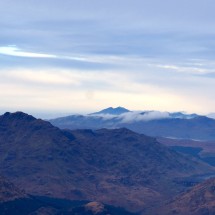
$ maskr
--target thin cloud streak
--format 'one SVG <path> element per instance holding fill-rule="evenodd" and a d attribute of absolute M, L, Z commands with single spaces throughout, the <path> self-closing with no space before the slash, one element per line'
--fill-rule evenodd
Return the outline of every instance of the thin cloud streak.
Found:
<path fill-rule="evenodd" d="M 14 45 L 12 46 L 0 47 L 0 55 L 4 55 L 20 57 L 27 58 L 52 58 L 66 60 L 79 61 L 83 62 L 100 63 L 112 63 L 112 64 L 117 62 L 119 64 L 126 63 L 128 59 L 128 57 L 119 56 L 103 55 L 83 55 L 71 56 L 57 55 L 40 53 L 36 53 L 25 51 L 22 50 Z M 129 57 L 129 59 L 134 61 L 135 60 L 136 62 L 142 60 L 140 57 L 140 59 L 136 58 Z"/>
<path fill-rule="evenodd" d="M 38 53 L 28 52 L 22 51 L 18 48 L 15 46 L 9 46 L 7 47 L 0 47 L 0 54 L 12 56 L 22 57 L 33 58 L 55 58 L 58 56 L 48 54 L 44 54 Z"/>

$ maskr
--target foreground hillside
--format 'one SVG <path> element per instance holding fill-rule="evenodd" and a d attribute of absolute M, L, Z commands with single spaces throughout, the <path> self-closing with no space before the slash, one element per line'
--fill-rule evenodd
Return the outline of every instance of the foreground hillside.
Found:
<path fill-rule="evenodd" d="M 0 176 L 0 214 L 3 215 L 132 215 L 132 214 L 122 209 L 96 202 L 72 201 L 64 199 L 59 199 L 27 195 L 24 191 L 22 191 L 13 184 L 4 178 Z"/>
<path fill-rule="evenodd" d="M 213 173 L 213 168 L 201 162 L 191 159 L 164 146 L 159 143 L 153 138 L 135 133 L 127 129 L 119 129 L 111 130 L 103 129 L 95 131 L 89 130 L 77 130 L 73 131 L 65 130 L 61 130 L 53 126 L 48 122 L 30 116 L 21 112 L 15 113 L 6 113 L 0 117 L 0 171 L 4 175 L 18 186 L 26 190 L 28 194 L 70 199 L 75 200 L 99 201 L 108 204 L 122 207 L 132 211 L 139 211 L 147 207 L 155 202 L 158 202 L 170 197 L 185 189 L 185 184 L 180 182 L 199 174 Z"/>
<path fill-rule="evenodd" d="M 84 203 L 80 201 L 71 201 L 51 198 L 47 199 L 36 197 L 32 197 L 30 198 L 26 198 L 18 199 L 11 201 L 0 203 L 0 214 L 3 215 L 135 215 L 134 213 L 128 212 L 124 209 L 111 206 L 96 202 L 92 202 Z"/>
<path fill-rule="evenodd" d="M 160 211 L 155 214 L 164 215 L 171 215 L 175 214 L 182 215 L 214 215 L 215 213 L 215 178 L 206 181 L 194 187 L 190 190 L 183 194 L 179 196 L 171 202 L 165 205 L 161 208 L 158 210 Z"/>
<path fill-rule="evenodd" d="M 26 196 L 26 194 L 20 189 L 19 189 L 10 182 L 4 178 L 5 177 L 0 176 L 0 202 L 3 202 L 12 201 L 16 199 L 25 198 Z"/>

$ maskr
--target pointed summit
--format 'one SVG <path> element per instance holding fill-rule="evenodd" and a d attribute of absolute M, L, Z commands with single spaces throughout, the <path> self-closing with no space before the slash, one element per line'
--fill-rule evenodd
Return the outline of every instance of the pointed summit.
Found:
<path fill-rule="evenodd" d="M 102 110 L 98 112 L 92 113 L 93 115 L 96 114 L 105 114 L 118 115 L 129 112 L 131 111 L 123 107 L 120 107 L 120 106 L 115 108 L 111 107 L 107 108 Z"/>

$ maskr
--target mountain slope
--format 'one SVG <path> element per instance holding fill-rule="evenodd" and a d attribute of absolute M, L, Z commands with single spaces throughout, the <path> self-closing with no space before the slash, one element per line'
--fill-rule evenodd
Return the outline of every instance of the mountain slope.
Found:
<path fill-rule="evenodd" d="M 71 210 L 70 214 L 81 215 L 133 215 L 131 214 L 135 215 L 135 214 L 128 212 L 120 208 L 116 208 L 111 206 L 105 205 L 101 203 L 97 202 L 90 202 L 86 204 L 79 207 L 76 207 Z"/>
<path fill-rule="evenodd" d="M 160 208 L 158 213 L 156 214 L 163 215 L 171 215 L 175 214 L 182 215 L 186 214 L 187 215 L 211 215 L 215 214 L 215 178 L 212 178 L 202 183 L 197 185 L 194 187 L 189 191 L 179 196 L 171 202 L 165 205 L 161 208 Z"/>
<path fill-rule="evenodd" d="M 10 201 L 20 198 L 25 198 L 26 196 L 27 195 L 23 191 L 19 189 L 10 182 L 4 178 L 5 177 L 0 176 L 0 202 L 2 202 Z"/>
<path fill-rule="evenodd" d="M 59 199 L 49 198 L 37 196 L 30 196 L 26 194 L 10 182 L 3 177 L 0 177 L 0 214 L 3 215 L 15 215 L 13 214 L 20 215 L 60 215 L 58 214 L 65 215 L 71 214 L 82 215 L 91 215 L 95 214 L 100 215 L 132 215 L 132 214 L 120 208 L 117 208 L 109 205 L 105 205 L 101 203 L 97 202 L 72 201 L 63 199 Z"/>
<path fill-rule="evenodd" d="M 194 156 L 209 164 L 213 166 L 215 166 L 215 141 L 204 141 L 194 140 L 184 139 L 166 138 L 161 137 L 156 139 L 163 144 L 167 146 L 172 148 L 177 151 L 188 154 L 189 155 Z"/>
<path fill-rule="evenodd" d="M 175 152 L 160 144 L 153 138 L 135 133 L 127 129 L 119 129 L 111 130 L 103 129 L 95 131 L 89 130 L 77 130 L 73 131 L 65 130 L 61 130 L 53 126 L 49 123 L 20 112 L 15 113 L 7 113 L 0 117 L 0 171 L 8 178 L 18 186 L 23 188 L 30 194 L 78 200 L 100 201 L 110 205 L 121 206 L 130 210 L 140 210 L 156 201 L 162 200 L 171 196 L 184 189 L 183 183 L 178 183 L 179 179 L 183 180 L 188 177 L 192 177 L 197 174 L 204 174 L 214 172 L 213 168 L 207 165 Z"/>

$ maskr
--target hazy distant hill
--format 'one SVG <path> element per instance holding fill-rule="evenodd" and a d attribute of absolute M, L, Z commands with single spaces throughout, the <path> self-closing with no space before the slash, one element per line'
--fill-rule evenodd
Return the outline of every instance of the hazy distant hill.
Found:
<path fill-rule="evenodd" d="M 86 129 L 115 128 L 119 128 L 124 127 L 136 132 L 145 134 L 151 136 L 156 136 L 180 138 L 188 139 L 209 140 L 215 140 L 215 120 L 211 118 L 205 116 L 201 116 L 196 114 L 185 114 L 181 112 L 170 113 L 166 112 L 150 111 L 130 111 L 124 108 L 119 107 L 117 108 L 109 108 L 93 114 L 85 115 L 73 115 L 50 120 L 52 124 L 60 128 L 75 129 Z"/>
<path fill-rule="evenodd" d="M 91 115 L 106 114 L 115 115 L 119 115 L 121 114 L 131 112 L 127 109 L 122 107 L 112 108 L 114 107 L 111 107 L 107 108 L 98 112 L 92 113 Z"/>
<path fill-rule="evenodd" d="M 97 201 L 116 206 L 121 206 L 130 210 L 138 210 L 147 207 L 148 205 L 171 196 L 184 189 L 186 185 L 179 182 L 198 174 L 213 173 L 214 169 L 202 163 L 175 152 L 160 144 L 153 138 L 135 133 L 125 128 L 112 130 L 103 129 L 95 131 L 89 130 L 79 130 L 73 131 L 65 130 L 61 130 L 53 126 L 48 122 L 30 116 L 21 112 L 15 113 L 6 113 L 0 117 L 0 171 L 18 186 L 25 189 L 27 193 L 45 196 L 65 198 L 75 200 L 82 200 Z"/>

